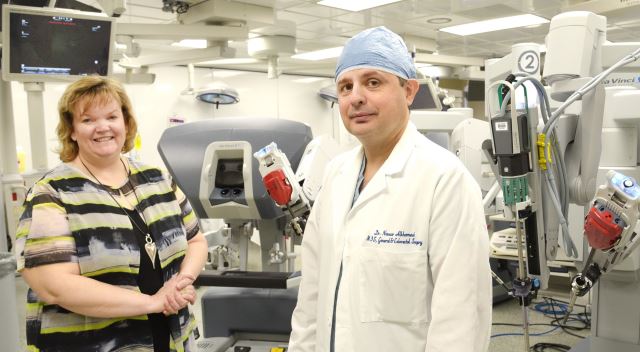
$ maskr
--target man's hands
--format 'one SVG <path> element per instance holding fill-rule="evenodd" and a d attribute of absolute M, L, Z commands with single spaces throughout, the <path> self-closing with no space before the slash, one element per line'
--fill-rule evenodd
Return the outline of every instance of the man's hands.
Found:
<path fill-rule="evenodd" d="M 191 275 L 179 273 L 166 282 L 160 290 L 151 297 L 154 301 L 154 312 L 161 312 L 166 315 L 176 314 L 180 310 L 189 304 L 194 304 L 197 297 L 196 291 L 192 284 L 196 278 Z"/>

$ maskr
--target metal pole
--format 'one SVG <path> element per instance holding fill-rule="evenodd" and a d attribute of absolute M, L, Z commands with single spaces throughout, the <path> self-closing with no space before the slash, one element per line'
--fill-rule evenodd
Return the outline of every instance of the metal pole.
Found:
<path fill-rule="evenodd" d="M 515 212 L 516 220 L 515 218 L 517 244 L 518 252 L 518 278 L 520 282 L 526 282 L 526 275 L 523 248 L 522 233 L 520 229 L 520 222 L 517 208 Z M 527 306 L 525 302 L 526 297 L 520 297 L 521 301 L 521 305 L 523 310 L 523 324 L 524 346 L 524 351 L 527 352 L 529 351 L 529 335 L 528 312 Z"/>

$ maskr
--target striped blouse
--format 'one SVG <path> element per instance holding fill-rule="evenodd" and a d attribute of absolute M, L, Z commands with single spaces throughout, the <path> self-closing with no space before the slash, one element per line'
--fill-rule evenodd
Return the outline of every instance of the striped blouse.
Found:
<path fill-rule="evenodd" d="M 130 219 L 103 187 L 72 165 L 61 164 L 50 171 L 32 187 L 26 198 L 17 231 L 15 249 L 19 271 L 45 264 L 72 262 L 78 264 L 81 275 L 106 283 L 139 292 L 137 281 L 141 254 L 146 255 L 146 251 L 140 249 Z M 26 330 L 28 351 L 153 351 L 151 332 L 146 315 L 122 318 L 94 318 L 73 313 L 60 306 L 48 304 L 38 298 L 30 288 L 27 294 Z M 140 202 L 136 207 L 146 221 L 157 248 L 165 282 L 178 272 L 187 248 L 187 241 L 199 232 L 198 221 L 186 197 L 177 187 L 168 173 L 133 160 L 129 160 L 130 170 L 129 182 L 118 189 L 106 188 L 115 195 L 122 192 L 125 196 L 133 192 Z M 195 351 L 195 343 L 198 333 L 193 314 L 186 307 L 176 315 L 169 316 L 171 334 L 170 344 L 172 351 Z"/>

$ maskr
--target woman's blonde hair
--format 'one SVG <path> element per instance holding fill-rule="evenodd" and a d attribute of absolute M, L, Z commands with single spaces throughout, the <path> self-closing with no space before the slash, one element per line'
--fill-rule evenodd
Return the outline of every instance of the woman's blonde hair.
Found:
<path fill-rule="evenodd" d="M 61 161 L 66 162 L 74 160 L 77 156 L 79 152 L 78 143 L 71 138 L 73 131 L 73 121 L 74 113 L 81 113 L 87 110 L 90 105 L 97 104 L 105 104 L 112 99 L 120 104 L 126 128 L 126 135 L 123 147 L 121 152 L 129 152 L 133 147 L 135 137 L 137 133 L 137 125 L 130 100 L 123 87 L 120 83 L 112 79 L 99 76 L 86 76 L 74 82 L 68 86 L 60 99 L 58 103 L 59 120 L 56 131 L 60 145 L 58 152 Z"/>

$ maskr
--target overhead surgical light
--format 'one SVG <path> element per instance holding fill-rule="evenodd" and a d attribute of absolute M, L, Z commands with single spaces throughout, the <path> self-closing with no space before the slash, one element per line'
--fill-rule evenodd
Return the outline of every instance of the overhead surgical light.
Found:
<path fill-rule="evenodd" d="M 322 88 L 318 91 L 318 95 L 322 98 L 330 102 L 331 102 L 331 106 L 333 109 L 334 104 L 338 102 L 336 87 L 333 83 L 330 85 Z"/>
<path fill-rule="evenodd" d="M 220 104 L 226 105 L 229 104 L 234 104 L 239 102 L 239 96 L 238 92 L 234 89 L 220 82 L 213 82 L 201 88 L 196 91 L 196 99 L 197 99 L 206 103 L 215 104 L 217 109 Z"/>

